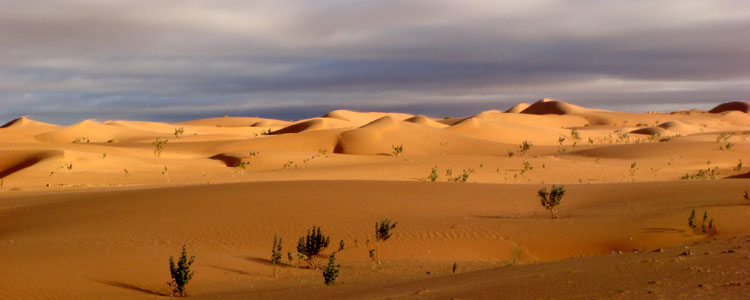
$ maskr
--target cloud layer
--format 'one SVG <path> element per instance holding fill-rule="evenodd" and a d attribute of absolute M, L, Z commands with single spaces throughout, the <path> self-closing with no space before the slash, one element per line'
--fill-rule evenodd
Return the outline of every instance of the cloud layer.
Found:
<path fill-rule="evenodd" d="M 491 107 L 502 109 L 514 103 L 555 96 L 582 105 L 629 110 L 669 109 L 687 106 L 706 108 L 727 100 L 747 99 L 750 94 L 750 39 L 744 38 L 750 30 L 750 4 L 745 1 L 604 1 L 600 3 L 576 0 L 484 1 L 391 1 L 329 1 L 241 1 L 237 0 L 203 1 L 83 1 L 0 0 L 0 119 L 29 115 L 54 122 L 71 122 L 86 118 L 180 119 L 225 114 L 269 114 L 291 118 L 314 116 L 327 108 L 400 109 L 415 113 L 458 114 Z"/>

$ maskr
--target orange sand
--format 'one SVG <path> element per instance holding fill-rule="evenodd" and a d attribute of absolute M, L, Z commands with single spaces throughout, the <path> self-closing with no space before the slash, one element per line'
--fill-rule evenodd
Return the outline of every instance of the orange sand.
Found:
<path fill-rule="evenodd" d="M 292 122 L 258 118 L 225 117 L 174 123 L 87 120 L 67 127 L 18 118 L 0 129 L 0 299 L 143 299 L 169 296 L 167 258 L 178 253 L 183 242 L 197 257 L 188 295 L 198 298 L 351 298 L 483 299 L 512 298 L 575 299 L 744 298 L 750 288 L 747 278 L 750 223 L 750 202 L 741 197 L 750 187 L 750 118 L 745 101 L 722 104 L 709 112 L 693 110 L 670 113 L 627 113 L 596 110 L 548 99 L 531 104 L 520 104 L 504 112 L 493 110 L 466 117 L 441 119 L 397 113 L 366 113 L 338 110 L 321 117 Z M 335 245 L 324 251 L 325 257 L 344 239 L 346 248 L 336 256 L 342 267 L 337 286 L 323 288 L 320 271 L 287 266 L 286 253 L 311 225 L 320 225 Z M 400 222 L 392 239 L 380 245 L 383 265 L 374 268 L 367 252 L 374 222 L 386 216 Z M 536 190 L 552 184 L 566 184 L 567 190 L 555 220 L 539 205 Z M 700 216 L 706 210 L 719 229 L 712 235 L 695 234 L 687 227 L 687 217 L 693 208 Z M 270 249 L 274 233 L 284 237 L 283 263 L 278 279 L 271 276 Z M 702 252 L 676 260 L 682 246 L 697 243 Z M 613 251 L 651 250 L 664 247 L 665 252 L 609 255 Z M 168 141 L 158 154 L 153 143 L 157 138 Z M 467 183 L 448 182 L 465 172 Z M 432 167 L 438 172 L 437 183 L 428 180 Z M 696 268 L 713 269 L 713 273 L 696 275 Z M 524 140 L 532 145 L 524 154 L 519 149 Z M 451 274 L 450 267 L 456 261 L 461 274 Z M 740 247 L 738 252 L 721 254 L 724 248 Z M 569 281 L 544 284 L 552 278 Z M 696 287 L 704 281 L 713 288 Z M 641 277 L 624 276 L 628 271 Z"/>

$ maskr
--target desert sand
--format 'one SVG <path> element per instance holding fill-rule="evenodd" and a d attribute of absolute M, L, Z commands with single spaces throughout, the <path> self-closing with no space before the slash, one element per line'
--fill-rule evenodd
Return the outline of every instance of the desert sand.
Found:
<path fill-rule="evenodd" d="M 439 118 L 407 114 L 336 110 L 319 117 L 294 121 L 228 116 L 175 123 L 89 120 L 66 126 L 39 122 L 22 116 L 0 127 L 0 299 L 158 299 L 170 296 L 168 258 L 179 255 L 183 243 L 195 257 L 195 276 L 186 289 L 188 297 L 199 299 L 744 299 L 750 294 L 750 202 L 742 196 L 750 189 L 750 115 L 747 102 L 727 102 L 708 111 L 686 110 L 664 113 L 630 113 L 590 109 L 550 98 L 461 117 Z M 336 285 L 325 287 L 321 273 L 285 256 L 296 249 L 296 240 L 315 224 L 332 240 L 319 259 L 323 264 L 343 239 L 345 246 L 336 256 L 341 268 Z M 367 252 L 373 247 L 373 225 L 384 217 L 399 222 L 391 239 L 380 243 L 381 266 L 374 263 Z M 561 183 L 567 188 L 554 220 L 541 205 L 536 190 Z M 706 233 L 689 228 L 688 217 L 693 210 L 714 220 L 714 229 Z M 283 260 L 275 279 L 270 258 L 273 235 L 283 237 Z"/>

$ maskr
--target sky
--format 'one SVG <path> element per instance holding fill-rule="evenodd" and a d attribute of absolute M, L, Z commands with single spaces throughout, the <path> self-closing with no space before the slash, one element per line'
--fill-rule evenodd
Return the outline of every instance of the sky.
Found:
<path fill-rule="evenodd" d="M 690 108 L 707 109 L 725 101 L 750 100 L 750 0 L 664 0 L 660 1 L 630 0 L 589 1 L 581 0 L 423 0 L 284 0 L 262 1 L 218 0 L 105 0 L 0 0 L 0 124 L 23 115 L 42 121 L 67 124 L 87 119 L 122 119 L 176 121 L 218 116 L 257 116 L 291 119 L 314 117 L 339 108 L 374 111 L 397 111 L 438 117 L 474 114 L 487 109 L 506 109 L 517 103 L 553 98 L 588 107 L 628 111 L 667 111 Z"/>

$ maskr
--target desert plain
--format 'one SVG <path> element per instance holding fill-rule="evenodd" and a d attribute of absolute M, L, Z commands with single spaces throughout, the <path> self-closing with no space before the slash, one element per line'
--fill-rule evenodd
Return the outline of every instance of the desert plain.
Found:
<path fill-rule="evenodd" d="M 160 299 L 170 297 L 168 257 L 179 255 L 183 243 L 196 258 L 186 296 L 197 299 L 748 299 L 750 292 L 750 189 L 750 118 L 748 102 L 727 102 L 707 111 L 688 109 L 671 112 L 617 112 L 587 108 L 556 100 L 547 99 L 467 116 L 431 117 L 399 113 L 332 111 L 320 117 L 292 121 L 253 117 L 227 116 L 174 123 L 135 121 L 84 121 L 64 127 L 21 117 L 0 127 L 0 299 Z M 296 252 L 296 241 L 315 225 L 332 239 L 318 259 L 323 265 L 333 250 L 341 272 L 334 286 L 324 286 L 322 272 L 286 255 Z M 380 265 L 371 260 L 375 223 L 386 217 L 398 222 L 391 238 L 379 244 Z M 563 184 L 567 188 L 554 217 L 541 205 L 537 190 Z M 283 257 L 275 277 L 270 258 L 274 235 L 282 237 Z M 698 229 L 690 228 L 687 217 L 695 210 Z M 712 221 L 710 230 L 701 231 L 703 213 Z"/>

